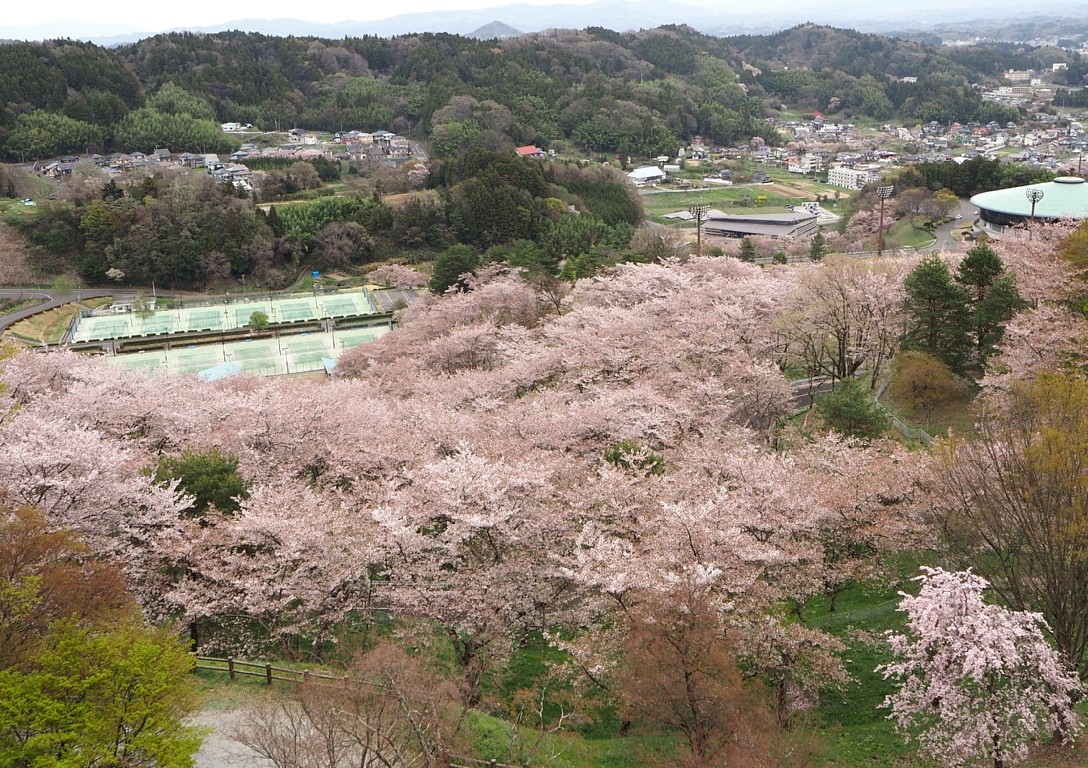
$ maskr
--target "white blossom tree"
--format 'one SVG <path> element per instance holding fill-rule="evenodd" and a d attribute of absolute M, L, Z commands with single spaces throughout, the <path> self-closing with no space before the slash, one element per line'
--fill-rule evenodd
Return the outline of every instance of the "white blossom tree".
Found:
<path fill-rule="evenodd" d="M 904 594 L 899 608 L 908 614 L 908 633 L 889 635 L 896 661 L 878 668 L 886 677 L 902 681 L 899 691 L 884 701 L 899 729 L 908 739 L 915 738 L 924 754 L 949 767 L 988 765 L 1000 768 L 1018 763 L 1027 756 L 1030 743 L 1057 731 L 1069 740 L 1081 730 L 1071 702 L 1082 685 L 1043 636 L 1047 625 L 1041 615 L 987 604 L 982 599 L 988 581 L 972 573 L 923 568 L 918 596 Z"/>

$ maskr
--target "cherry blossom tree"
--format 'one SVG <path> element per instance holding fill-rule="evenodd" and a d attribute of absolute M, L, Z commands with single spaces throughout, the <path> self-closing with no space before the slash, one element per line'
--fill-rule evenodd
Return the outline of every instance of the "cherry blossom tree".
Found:
<path fill-rule="evenodd" d="M 185 542 L 174 549 L 175 567 L 185 574 L 166 596 L 189 623 L 193 639 L 210 650 L 251 653 L 262 650 L 256 643 L 273 644 L 289 655 L 298 655 L 303 638 L 320 659 L 326 642 L 335 640 L 334 630 L 359 615 L 365 622 L 375 605 L 373 573 L 378 569 L 383 553 L 377 542 L 377 531 L 367 518 L 340 500 L 288 481 L 256 488 L 235 515 L 211 515 Z M 201 635 L 198 623 L 211 631 Z M 260 626 L 260 633 L 245 627 Z"/>
<path fill-rule="evenodd" d="M 397 264 L 389 264 L 377 268 L 369 272 L 367 276 L 372 283 L 399 288 L 419 288 L 426 285 L 427 279 L 423 274 L 413 268 Z"/>
<path fill-rule="evenodd" d="M 907 614 L 907 634 L 891 634 L 889 640 L 896 660 L 877 669 L 902 684 L 884 703 L 903 734 L 917 741 L 923 754 L 947 766 L 1011 766 L 1026 758 L 1030 744 L 1059 730 L 1065 738 L 1073 738 L 1082 728 L 1071 706 L 1082 685 L 1044 638 L 1048 627 L 1040 614 L 1018 611 L 984 603 L 983 592 L 989 583 L 972 573 L 923 568 L 918 596 L 904 594 L 899 608 Z"/>
<path fill-rule="evenodd" d="M 1038 373 L 1049 370 L 1084 370 L 1086 363 L 1084 350 L 1088 332 L 1088 322 L 1082 314 L 1056 303 L 1042 303 L 1030 310 L 1017 314 L 1007 325 L 997 356 L 989 360 L 986 375 L 979 384 L 987 391 L 1006 390 L 1016 382 L 1029 380 Z"/>
<path fill-rule="evenodd" d="M 386 561 L 384 599 L 401 614 L 432 620 L 446 633 L 462 671 L 466 699 L 473 705 L 479 702 L 482 675 L 534 632 L 545 629 L 559 622 L 558 608 L 567 598 L 566 582 L 553 559 L 562 552 L 561 534 L 566 522 L 545 510 L 546 498 L 555 494 L 557 465 L 535 454 L 523 459 L 490 459 L 463 444 L 454 454 L 422 466 L 402 480 L 372 515 L 385 534 Z"/>
<path fill-rule="evenodd" d="M 745 675 L 763 678 L 773 687 L 783 721 L 843 679 L 832 639 L 797 623 L 806 600 L 879 573 L 880 553 L 906 545 L 917 524 L 911 462 L 882 444 L 865 447 L 835 438 L 805 439 L 776 426 L 791 407 L 778 319 L 784 305 L 821 267 L 755 266 L 729 258 L 695 258 L 650 265 L 623 265 L 577 284 L 556 310 L 541 301 L 538 289 L 503 266 L 486 266 L 468 281 L 470 290 L 413 302 L 396 332 L 344 355 L 335 378 L 323 384 L 241 377 L 206 383 L 193 377 L 152 380 L 70 354 L 21 354 L 0 366 L 5 421 L 0 424 L 0 478 L 17 501 L 40 504 L 48 522 L 83 532 L 90 548 L 121 563 L 144 604 L 198 626 L 198 640 L 230 650 L 269 648 L 326 653 L 343 627 L 366 629 L 370 609 L 389 610 L 430 640 L 442 635 L 459 662 L 463 690 L 474 701 L 485 674 L 542 631 L 597 647 L 576 658 L 608 679 L 608 655 L 624 645 L 625 613 L 683 584 L 697 585 L 728 632 Z M 185 451 L 233 456 L 250 495 L 231 515 L 214 513 L 199 521 L 185 514 L 190 502 L 175 486 L 155 484 L 144 472 Z M 875 350 L 880 313 L 893 305 L 883 292 L 896 267 L 874 264 L 843 271 L 846 292 L 862 314 L 848 334 Z M 653 474 L 644 461 L 608 462 L 609 450 L 619 445 L 655 458 Z"/>
<path fill-rule="evenodd" d="M 854 374 L 866 367 L 871 386 L 875 386 L 885 364 L 897 351 L 905 320 L 902 310 L 905 295 L 903 284 L 906 273 L 900 260 L 860 261 L 846 257 L 830 257 L 819 265 L 804 269 L 805 277 L 787 300 L 776 322 L 784 357 L 802 365 L 810 376 L 828 375 L 840 380 Z"/>
<path fill-rule="evenodd" d="M 1077 269 L 1061 255 L 1061 247 L 1066 238 L 1078 228 L 1080 221 L 1064 219 L 1046 224 L 1029 224 L 1007 231 L 994 247 L 1010 272 L 1016 276 L 1018 286 L 1024 298 L 1032 302 L 1047 301 L 1062 301 L 1071 297 L 1077 286 Z"/>

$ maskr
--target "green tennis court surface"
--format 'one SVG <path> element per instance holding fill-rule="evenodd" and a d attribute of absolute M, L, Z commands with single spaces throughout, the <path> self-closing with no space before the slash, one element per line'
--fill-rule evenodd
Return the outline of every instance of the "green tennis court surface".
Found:
<path fill-rule="evenodd" d="M 231 331 L 248 326 L 254 312 L 263 312 L 273 324 L 280 324 L 336 318 L 365 316 L 379 311 L 369 293 L 364 290 L 264 298 L 250 297 L 231 300 L 222 304 L 162 309 L 150 313 L 128 312 L 120 314 L 79 317 L 70 341 L 75 343 L 146 337 L 197 331 Z"/>
<path fill-rule="evenodd" d="M 276 339 L 269 339 L 177 346 L 166 349 L 107 356 L 109 363 L 123 370 L 139 370 L 149 372 L 152 376 L 195 374 L 222 366 L 235 366 L 241 375 L 277 375 L 323 370 L 325 360 L 337 360 L 343 352 L 373 341 L 390 332 L 386 326 L 327 332 L 283 335 Z"/>

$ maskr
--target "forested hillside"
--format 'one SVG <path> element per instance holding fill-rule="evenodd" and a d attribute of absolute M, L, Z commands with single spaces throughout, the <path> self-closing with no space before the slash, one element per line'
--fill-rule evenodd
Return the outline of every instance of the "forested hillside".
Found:
<path fill-rule="evenodd" d="M 973 56 L 970 49 L 951 51 L 902 40 L 807 25 L 773 35 L 716 39 L 679 26 L 619 34 L 602 28 L 529 35 L 500 41 L 483 41 L 446 34 L 424 34 L 385 39 L 370 37 L 327 40 L 229 32 L 210 35 L 164 34 L 113 50 L 73 41 L 0 45 L 0 149 L 8 159 L 27 160 L 59 153 L 170 147 L 173 151 L 227 149 L 235 142 L 218 131 L 217 122 L 240 121 L 266 131 L 281 128 L 388 130 L 432 139 L 439 154 L 452 154 L 465 147 L 534 143 L 545 148 L 561 139 L 585 150 L 647 156 L 671 151 L 697 134 L 725 145 L 759 136 L 776 139 L 761 118 L 782 106 L 880 118 L 982 120 L 1016 117 L 982 100 L 969 85 L 1024 53 L 991 49 Z M 903 76 L 919 77 L 918 84 L 899 83 Z"/>
<path fill-rule="evenodd" d="M 151 176 L 126 188 L 111 181 L 90 189 L 80 198 L 41 205 L 34 215 L 11 219 L 30 247 L 28 266 L 40 275 L 76 272 L 88 284 L 103 284 L 112 269 L 121 272 L 127 284 L 200 289 L 219 281 L 248 275 L 265 287 L 281 287 L 292 282 L 302 264 L 324 271 L 347 270 L 395 256 L 411 262 L 430 259 L 452 245 L 486 261 L 513 259 L 520 266 L 555 274 L 563 263 L 569 279 L 593 273 L 599 266 L 623 255 L 642 216 L 640 204 L 616 171 L 524 160 L 511 153 L 472 149 L 456 160 L 434 163 L 431 180 L 433 188 L 397 205 L 388 205 L 377 195 L 327 196 L 268 209 L 203 175 L 165 179 Z M 515 243 L 519 250 L 514 259 L 500 247 Z"/>

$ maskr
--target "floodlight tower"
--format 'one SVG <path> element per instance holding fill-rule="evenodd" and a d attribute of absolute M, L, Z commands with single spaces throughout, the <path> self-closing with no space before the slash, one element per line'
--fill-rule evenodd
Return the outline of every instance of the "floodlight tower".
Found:
<path fill-rule="evenodd" d="M 1029 188 L 1025 191 L 1025 195 L 1031 203 L 1031 213 L 1030 217 L 1032 222 L 1034 222 L 1036 205 L 1045 195 L 1044 190 L 1035 188 Z"/>
<path fill-rule="evenodd" d="M 879 216 L 878 247 L 878 257 L 882 256 L 884 248 L 884 206 L 885 200 L 891 196 L 894 190 L 894 186 L 882 186 L 877 189 L 877 194 L 880 201 Z"/>
<path fill-rule="evenodd" d="M 706 216 L 709 210 L 709 205 L 703 204 L 692 204 L 688 209 L 690 214 L 695 218 L 697 226 L 697 256 L 702 256 L 701 243 L 701 231 L 702 223 Z"/>

